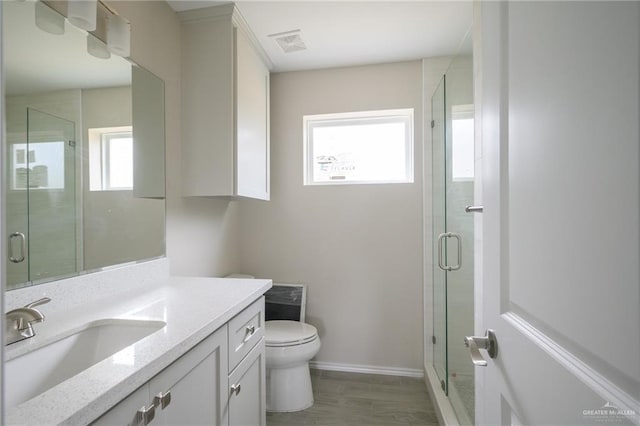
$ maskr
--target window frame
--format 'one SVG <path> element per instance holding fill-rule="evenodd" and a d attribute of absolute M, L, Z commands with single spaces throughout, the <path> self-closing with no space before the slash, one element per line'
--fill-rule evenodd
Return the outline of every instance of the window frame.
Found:
<path fill-rule="evenodd" d="M 133 140 L 133 135 L 132 131 L 114 131 L 112 132 L 105 132 L 101 133 L 100 147 L 101 149 L 101 161 L 102 183 L 102 189 L 105 191 L 124 191 L 133 189 L 133 180 L 131 186 L 121 187 L 112 186 L 110 177 L 111 171 L 111 166 L 110 147 L 113 139 L 129 139 Z"/>
<path fill-rule="evenodd" d="M 393 109 L 321 114 L 303 115 L 303 186 L 321 186 L 344 185 L 415 183 L 414 170 L 414 108 L 403 108 L 401 109 Z M 320 181 L 314 180 L 313 133 L 313 129 L 317 127 L 333 127 L 359 124 L 381 123 L 403 123 L 405 127 L 405 175 L 404 179 L 394 180 L 383 179 L 377 180 L 338 180 Z"/>
<path fill-rule="evenodd" d="M 110 170 L 109 145 L 111 139 L 126 137 L 133 139 L 133 126 L 129 125 L 124 126 L 102 127 L 88 128 L 86 133 L 87 137 L 88 158 L 84 160 L 88 161 L 89 179 L 89 188 L 90 192 L 133 191 L 133 181 L 131 187 L 111 187 L 109 176 Z"/>

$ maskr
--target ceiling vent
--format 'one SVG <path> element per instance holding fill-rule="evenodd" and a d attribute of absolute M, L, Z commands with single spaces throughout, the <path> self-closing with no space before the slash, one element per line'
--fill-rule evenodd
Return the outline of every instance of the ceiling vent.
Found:
<path fill-rule="evenodd" d="M 289 53 L 308 49 L 307 48 L 306 45 L 302 39 L 300 33 L 300 29 L 284 32 L 269 35 L 268 37 L 274 38 L 275 40 L 285 53 Z"/>

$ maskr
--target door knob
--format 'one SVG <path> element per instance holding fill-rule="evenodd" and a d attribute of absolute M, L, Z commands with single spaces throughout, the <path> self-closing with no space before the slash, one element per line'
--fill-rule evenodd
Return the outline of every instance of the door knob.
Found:
<path fill-rule="evenodd" d="M 486 349 L 491 359 L 497 358 L 498 345 L 494 330 L 488 329 L 484 337 L 474 336 L 466 336 L 464 339 L 465 346 L 469 348 L 472 361 L 475 366 L 487 366 L 487 363 L 478 349 Z"/>

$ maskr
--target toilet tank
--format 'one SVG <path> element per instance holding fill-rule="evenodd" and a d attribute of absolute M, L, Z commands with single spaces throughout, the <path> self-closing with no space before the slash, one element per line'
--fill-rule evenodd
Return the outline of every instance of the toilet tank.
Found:
<path fill-rule="evenodd" d="M 305 318 L 306 292 L 306 286 L 302 284 L 285 284 L 273 283 L 272 288 L 265 293 L 265 317 L 266 321 L 273 320 L 288 320 L 304 322 Z"/>

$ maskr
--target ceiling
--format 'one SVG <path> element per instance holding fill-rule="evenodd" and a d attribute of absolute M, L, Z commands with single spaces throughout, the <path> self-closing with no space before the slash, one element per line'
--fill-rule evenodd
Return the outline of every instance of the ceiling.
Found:
<path fill-rule="evenodd" d="M 429 1 L 423 0 L 401 1 L 247 1 L 240 0 L 235 3 L 274 65 L 272 71 L 292 71 L 401 61 L 455 54 L 471 25 L 472 17 L 472 3 L 468 1 Z M 285 53 L 271 35 L 297 29 L 307 49 Z M 177 11 L 196 9 L 229 2 L 212 1 L 168 0 L 169 5 Z"/>

